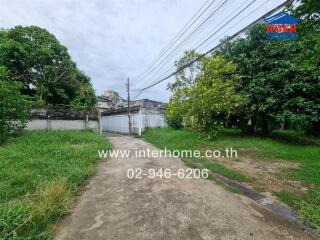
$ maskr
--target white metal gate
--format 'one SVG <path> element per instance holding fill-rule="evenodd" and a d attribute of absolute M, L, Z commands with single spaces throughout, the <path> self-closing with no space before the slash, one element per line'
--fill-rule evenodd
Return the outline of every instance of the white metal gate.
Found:
<path fill-rule="evenodd" d="M 153 113 L 149 114 L 142 111 L 138 113 L 131 114 L 131 132 L 137 134 L 141 135 L 142 132 L 147 128 L 162 128 L 167 126 L 165 121 L 164 114 L 159 114 Z M 102 129 L 100 129 L 104 132 L 110 132 L 121 133 L 125 134 L 129 133 L 128 120 L 128 115 L 124 114 L 120 114 L 116 115 L 101 116 L 100 122 Z"/>
<path fill-rule="evenodd" d="M 110 115 L 108 116 L 102 116 L 101 119 L 102 131 L 107 131 L 119 133 L 127 133 L 129 132 L 128 127 L 128 116 L 126 115 Z"/>

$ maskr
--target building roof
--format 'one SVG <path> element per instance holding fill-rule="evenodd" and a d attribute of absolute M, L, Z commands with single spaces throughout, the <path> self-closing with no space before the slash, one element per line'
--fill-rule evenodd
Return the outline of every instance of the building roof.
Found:
<path fill-rule="evenodd" d="M 123 107 L 121 108 L 116 109 L 112 109 L 102 112 L 101 115 L 104 116 L 113 115 L 126 113 L 128 112 L 128 108 L 127 107 Z M 140 108 L 140 106 L 133 106 L 131 107 L 130 108 L 130 113 L 135 113 L 139 112 Z"/>
<path fill-rule="evenodd" d="M 102 96 L 98 96 L 97 99 L 98 101 L 105 102 L 111 102 L 113 101 L 108 98 L 109 97 Z"/>

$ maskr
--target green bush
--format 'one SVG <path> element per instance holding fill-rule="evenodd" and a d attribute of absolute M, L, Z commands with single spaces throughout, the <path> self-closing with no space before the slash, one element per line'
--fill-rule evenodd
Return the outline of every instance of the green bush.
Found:
<path fill-rule="evenodd" d="M 169 127 L 176 129 L 181 129 L 183 126 L 183 120 L 182 116 L 180 112 L 180 108 L 179 104 L 177 104 L 171 99 L 166 111 L 166 120 Z"/>
<path fill-rule="evenodd" d="M 31 105 L 29 100 L 27 96 L 20 94 L 20 89 L 22 88 L 22 84 L 18 82 L 7 80 L 5 77 L 5 72 L 4 68 L 0 68 L 0 143 L 4 142 L 10 135 L 19 133 L 25 126 L 27 122 L 30 117 L 30 109 Z"/>

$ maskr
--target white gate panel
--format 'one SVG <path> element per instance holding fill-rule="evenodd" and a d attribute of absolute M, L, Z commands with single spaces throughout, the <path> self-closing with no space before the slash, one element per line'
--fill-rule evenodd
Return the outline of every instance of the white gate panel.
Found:
<path fill-rule="evenodd" d="M 131 115 L 131 129 L 132 133 L 138 134 L 140 135 L 142 131 L 143 126 L 143 122 L 142 121 L 143 115 L 139 113 L 136 113 Z"/>
<path fill-rule="evenodd" d="M 128 125 L 128 116 L 126 115 L 111 115 L 107 116 L 103 116 L 101 117 L 102 127 L 102 131 L 107 131 L 119 133 L 127 133 L 129 132 Z"/>
<path fill-rule="evenodd" d="M 164 115 L 162 114 L 148 113 L 141 111 L 138 113 L 131 114 L 131 132 L 137 134 L 141 135 L 145 128 L 163 128 L 167 126 Z M 118 133 L 122 133 L 126 134 L 129 133 L 128 120 L 128 115 L 124 114 L 120 114 L 118 115 L 113 115 L 101 116 L 101 123 L 102 131 L 113 132 Z"/>
<path fill-rule="evenodd" d="M 163 128 L 167 126 L 166 123 L 164 115 L 160 114 L 147 114 L 145 120 L 145 128 Z"/>

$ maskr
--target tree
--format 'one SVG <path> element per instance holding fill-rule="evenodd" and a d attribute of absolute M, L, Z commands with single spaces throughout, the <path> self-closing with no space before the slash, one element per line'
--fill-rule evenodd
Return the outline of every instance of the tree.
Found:
<path fill-rule="evenodd" d="M 183 107 L 182 102 L 180 102 L 177 95 L 173 95 L 170 100 L 168 105 L 166 109 L 166 121 L 169 127 L 176 129 L 179 129 L 183 127 Z"/>
<path fill-rule="evenodd" d="M 220 56 L 202 58 L 201 62 L 198 66 L 196 78 L 192 82 L 183 78 L 182 82 L 178 77 L 177 84 L 175 82 L 170 86 L 176 86 L 174 93 L 170 100 L 167 110 L 167 119 L 169 126 L 177 128 L 181 127 L 181 122 L 182 120 L 187 127 L 190 127 L 210 137 L 215 136 L 220 127 L 221 127 L 232 111 L 233 111 L 243 103 L 244 98 L 235 92 L 235 87 L 239 78 L 235 73 L 236 69 L 236 65 Z"/>
<path fill-rule="evenodd" d="M 33 96 L 37 102 L 55 104 L 68 104 L 76 98 L 80 92 L 83 85 L 92 88 L 90 81 L 82 72 L 80 72 L 68 53 L 67 48 L 62 45 L 55 36 L 46 30 L 36 26 L 24 27 L 18 26 L 8 30 L 0 31 L 0 64 L 6 67 L 9 71 L 9 76 L 11 80 L 20 81 L 23 85 L 22 93 Z"/>
<path fill-rule="evenodd" d="M 7 74 L 5 67 L 1 66 L 0 69 L 0 143 L 4 142 L 8 137 L 8 136 L 19 133 L 25 126 L 30 117 L 30 110 L 31 104 L 30 99 L 25 95 L 21 95 L 20 91 L 22 83 L 14 81 L 9 80 Z"/>
<path fill-rule="evenodd" d="M 301 52 L 297 58 L 296 67 L 303 71 L 305 70 L 312 73 L 312 77 L 316 83 L 315 90 L 319 92 L 320 66 L 320 3 L 319 1 L 309 0 L 300 0 L 298 3 L 296 8 L 290 7 L 289 12 L 299 18 L 299 36 L 298 41 L 303 47 L 304 51 Z M 310 133 L 316 135 L 320 135 L 320 121 L 319 117 L 314 117 L 309 123 L 310 127 L 306 130 Z M 316 110 L 313 112 L 319 114 L 319 107 L 317 109 L 317 105 L 319 106 L 319 100 L 316 106 L 315 105 Z"/>
<path fill-rule="evenodd" d="M 171 112 L 181 112 L 183 119 L 187 126 L 192 126 L 203 132 L 211 130 L 214 134 L 223 121 L 231 119 L 246 131 L 253 131 L 268 135 L 271 131 L 274 124 L 287 124 L 287 126 L 298 126 L 310 129 L 313 134 L 320 133 L 320 30 L 320 2 L 312 0 L 300 0 L 296 8 L 292 6 L 288 8 L 289 12 L 299 18 L 298 41 L 280 40 L 266 40 L 265 24 L 257 24 L 247 31 L 245 38 L 240 38 L 226 44 L 212 57 L 206 58 L 195 66 L 189 68 L 177 74 L 175 83 L 169 85 L 169 89 L 174 93 L 170 101 L 169 108 L 172 119 L 180 119 Z M 178 69 L 199 54 L 189 50 L 176 64 Z M 237 70 L 231 71 L 229 76 L 226 71 L 226 67 L 218 62 L 228 63 L 233 62 Z M 232 91 L 235 98 L 224 99 L 222 93 Z M 232 81 L 221 81 L 225 76 L 231 77 Z M 220 66 L 222 75 L 218 71 L 214 71 L 216 66 Z M 225 101 L 226 105 L 220 104 L 217 100 Z M 237 101 L 240 107 L 233 108 Z M 212 71 L 211 75 L 206 73 Z M 185 73 L 190 70 L 189 74 Z"/>
<path fill-rule="evenodd" d="M 222 56 L 215 56 L 206 59 L 203 63 L 202 71 L 197 80 L 194 87 L 191 112 L 192 112 L 191 119 L 194 128 L 210 137 L 215 136 L 231 113 L 233 111 L 246 101 L 242 96 L 235 91 L 238 83 L 239 77 L 236 73 L 236 65 L 230 61 L 226 61 Z"/>
<path fill-rule="evenodd" d="M 176 78 L 175 82 L 168 84 L 168 88 L 173 94 L 168 105 L 166 113 L 166 119 L 169 126 L 175 128 L 180 128 L 184 125 L 189 127 L 191 123 L 190 121 L 189 114 L 191 107 L 192 92 L 198 76 L 201 70 L 202 61 L 200 61 L 195 63 L 181 71 L 176 74 Z M 178 60 L 175 63 L 176 68 L 179 69 L 183 66 L 191 61 L 201 55 L 193 50 L 191 51 L 186 51 L 182 57 Z"/>
<path fill-rule="evenodd" d="M 199 61 L 186 68 L 176 74 L 176 79 L 174 83 L 169 83 L 168 85 L 168 89 L 175 94 L 179 91 L 182 92 L 187 89 L 191 89 L 194 85 L 200 70 L 203 61 Z M 179 69 L 183 66 L 191 61 L 200 55 L 200 54 L 195 51 L 196 50 L 192 50 L 190 51 L 186 51 L 182 57 L 178 60 L 175 63 L 176 68 Z"/>
<path fill-rule="evenodd" d="M 261 128 L 264 135 L 269 134 L 271 123 L 276 122 L 281 123 L 286 122 L 304 124 L 319 121 L 319 111 L 320 107 L 318 94 L 320 90 L 318 77 L 316 77 L 311 69 L 300 66 L 297 59 L 306 51 L 305 46 L 298 41 L 270 41 L 265 38 L 265 29 L 264 25 L 257 25 L 250 29 L 245 39 L 237 40 L 226 45 L 219 53 L 238 64 L 238 72 L 241 76 L 240 84 L 238 86 L 238 91 L 248 96 L 248 100 L 242 112 L 244 112 L 243 121 L 246 122 L 250 119 L 256 128 Z"/>
<path fill-rule="evenodd" d="M 90 84 L 82 84 L 77 95 L 74 99 L 70 104 L 72 110 L 83 111 L 87 111 L 93 108 L 97 102 L 95 94 Z"/>

